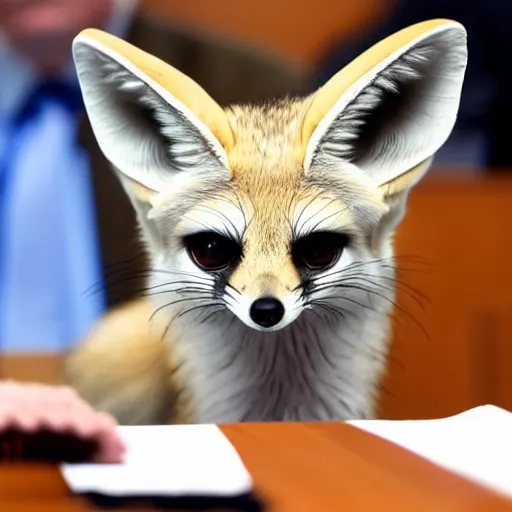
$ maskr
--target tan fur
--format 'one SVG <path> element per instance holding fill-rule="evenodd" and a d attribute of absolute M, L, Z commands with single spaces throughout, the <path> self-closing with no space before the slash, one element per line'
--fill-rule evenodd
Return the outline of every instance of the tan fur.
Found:
<path fill-rule="evenodd" d="M 232 276 L 231 283 L 242 292 L 247 292 L 253 297 L 273 295 L 281 299 L 285 291 L 289 291 L 301 282 L 288 254 L 289 240 L 289 209 L 293 199 L 298 191 L 302 171 L 301 167 L 294 158 L 294 148 L 298 142 L 299 126 L 304 109 L 302 102 L 285 101 L 276 106 L 260 107 L 235 107 L 228 111 L 230 122 L 236 134 L 236 145 L 228 154 L 230 165 L 234 173 L 238 194 L 247 199 L 251 206 L 251 221 L 246 233 L 245 259 Z M 279 268 L 279 278 L 275 275 Z"/>
<path fill-rule="evenodd" d="M 230 147 L 233 143 L 233 135 L 221 108 L 206 92 L 199 84 L 178 70 L 172 67 L 153 55 L 147 53 L 131 44 L 112 35 L 97 29 L 86 29 L 81 32 L 81 36 L 92 39 L 103 44 L 126 58 L 142 70 L 161 87 L 172 90 L 176 98 L 193 110 L 198 117 L 209 126 L 221 143 L 226 147 Z"/>
<path fill-rule="evenodd" d="M 162 340 L 162 326 L 158 326 L 157 322 L 149 322 L 152 310 L 149 301 L 141 299 L 129 303 L 108 313 L 78 346 L 65 362 L 64 374 L 65 380 L 72 383 L 82 397 L 98 409 L 112 413 L 123 424 L 191 423 L 192 419 L 181 394 L 182 387 L 173 370 L 175 364 L 170 359 L 172 352 Z"/>
<path fill-rule="evenodd" d="M 234 106 L 226 110 L 237 142 L 228 155 L 235 177 L 231 185 L 223 194 L 237 197 L 250 221 L 245 233 L 244 259 L 230 278 L 230 285 L 252 297 L 272 295 L 280 299 L 300 284 L 300 278 L 289 253 L 290 235 L 290 219 L 307 204 L 317 201 L 319 210 L 327 205 L 338 217 L 337 223 L 354 235 L 354 244 L 365 245 L 365 227 L 352 214 L 348 205 L 320 185 L 306 185 L 303 170 L 294 157 L 293 148 L 297 145 L 298 128 L 310 100 L 297 99 L 261 106 Z M 162 333 L 166 326 L 157 322 L 166 319 L 165 314 L 157 314 L 149 324 L 152 309 L 148 302 L 141 300 L 109 313 L 79 346 L 66 364 L 66 379 L 95 407 L 113 413 L 121 423 L 161 423 L 170 411 L 170 423 L 193 423 L 192 405 L 185 392 L 189 384 L 186 372 L 170 370 L 180 364 L 168 360 L 173 357 L 172 342 L 168 351 L 162 341 Z M 347 181 L 346 175 L 339 184 L 346 188 L 350 201 L 366 208 L 378 220 L 388 211 L 380 191 L 366 188 L 357 179 Z M 196 206 L 200 211 L 206 206 L 217 207 L 218 200 L 214 198 L 198 202 Z M 375 257 L 382 256 L 382 247 L 376 244 L 373 248 Z M 175 404 L 176 390 L 181 392 L 181 402 Z M 173 336 L 173 332 L 167 332 L 167 340 Z"/>
<path fill-rule="evenodd" d="M 117 39 L 94 30 L 79 36 L 75 51 L 86 107 L 103 151 L 120 176 L 137 211 L 154 270 L 148 280 L 153 302 L 138 301 L 108 314 L 71 356 L 66 365 L 67 380 L 94 406 L 114 414 L 121 423 L 201 422 L 346 419 L 372 416 L 380 378 L 385 368 L 394 295 L 393 232 L 404 214 L 408 191 L 426 173 L 433 155 L 453 128 L 466 60 L 464 28 L 444 19 L 413 25 L 381 42 L 333 77 L 326 85 L 307 98 L 288 99 L 262 105 L 221 108 L 196 84 L 172 67 Z M 340 255 L 319 271 L 292 257 L 297 240 L 320 230 L 346 235 L 331 254 Z M 229 237 L 237 247 L 232 257 L 215 269 L 202 267 L 190 246 L 190 235 L 207 230 Z M 281 301 L 282 314 L 265 323 L 251 308 L 258 299 L 270 296 Z M 133 112 L 142 109 L 155 119 L 150 130 Z M 128 129 L 120 131 L 116 119 Z M 403 106 L 394 101 L 402 94 Z"/>
<path fill-rule="evenodd" d="M 300 278 L 289 254 L 290 236 L 290 221 L 297 211 L 314 201 L 326 216 L 331 213 L 348 232 L 363 236 L 361 226 L 357 225 L 348 205 L 320 186 L 313 186 L 305 181 L 303 168 L 296 158 L 296 148 L 302 144 L 299 130 L 311 101 L 310 97 L 304 99 L 286 99 L 272 104 L 252 106 L 239 105 L 227 109 L 227 115 L 235 135 L 236 143 L 227 154 L 234 177 L 235 193 L 242 204 L 246 205 L 246 214 L 251 219 L 245 233 L 244 260 L 232 276 L 230 282 L 238 290 L 247 292 L 251 296 L 273 295 L 281 299 L 285 293 L 289 292 L 300 284 Z M 357 179 L 347 185 L 345 176 L 342 184 L 351 188 L 361 205 L 365 203 L 379 215 L 387 211 L 383 198 L 376 190 L 367 190 Z M 213 201 L 207 201 L 203 204 L 213 206 Z"/>

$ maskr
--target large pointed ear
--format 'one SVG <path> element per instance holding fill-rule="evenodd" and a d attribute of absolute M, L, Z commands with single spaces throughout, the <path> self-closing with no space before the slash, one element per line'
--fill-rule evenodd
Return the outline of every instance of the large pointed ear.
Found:
<path fill-rule="evenodd" d="M 172 179 L 180 175 L 190 178 L 191 174 L 200 175 L 213 179 L 230 179 L 226 150 L 233 145 L 233 136 L 228 120 L 221 107 L 195 82 L 171 66 L 116 37 L 96 29 L 87 29 L 76 37 L 73 44 L 73 55 L 87 113 L 100 148 L 106 157 L 121 173 L 124 184 L 132 198 L 144 203 L 149 201 L 168 186 Z"/>
<path fill-rule="evenodd" d="M 346 163 L 355 164 L 377 187 L 381 187 L 385 198 L 405 192 L 420 179 L 427 170 L 432 157 L 448 138 L 456 121 L 467 60 L 466 31 L 460 24 L 449 20 L 432 20 L 408 27 L 375 45 L 343 69 L 314 94 L 304 119 L 302 130 L 305 173 L 321 172 L 326 169 L 334 170 Z"/>

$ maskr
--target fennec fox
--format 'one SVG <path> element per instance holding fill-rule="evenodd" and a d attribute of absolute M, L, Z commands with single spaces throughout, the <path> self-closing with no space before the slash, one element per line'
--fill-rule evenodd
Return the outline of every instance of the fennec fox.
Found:
<path fill-rule="evenodd" d="M 97 30 L 86 30 L 75 38 L 73 52 L 86 108 L 98 143 L 119 177 L 136 210 L 152 264 L 147 289 L 151 297 L 109 314 L 69 357 L 66 367 L 67 380 L 95 407 L 111 412 L 124 424 L 181 422 L 296 421 L 365 418 L 374 416 L 376 392 L 386 361 L 395 283 L 393 256 L 393 234 L 404 213 L 408 193 L 428 169 L 435 153 L 447 139 L 455 123 L 466 65 L 466 32 L 460 24 L 449 20 L 432 20 L 406 28 L 372 47 L 308 97 L 283 99 L 260 105 L 238 105 L 221 108 L 201 87 L 179 71 L 123 41 Z"/>

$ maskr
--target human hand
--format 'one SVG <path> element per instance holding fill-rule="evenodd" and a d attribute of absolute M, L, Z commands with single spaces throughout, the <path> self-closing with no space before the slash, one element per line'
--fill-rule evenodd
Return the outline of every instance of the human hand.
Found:
<path fill-rule="evenodd" d="M 7 381 L 0 383 L 0 458 L 17 459 L 47 459 L 65 461 L 74 461 L 83 458 L 96 462 L 112 463 L 121 462 L 125 449 L 124 444 L 115 430 L 116 422 L 109 414 L 94 411 L 72 388 L 35 384 L 18 383 Z"/>

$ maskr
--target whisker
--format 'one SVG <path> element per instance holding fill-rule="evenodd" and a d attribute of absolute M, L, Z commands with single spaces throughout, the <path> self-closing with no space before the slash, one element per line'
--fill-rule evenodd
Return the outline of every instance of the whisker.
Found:
<path fill-rule="evenodd" d="M 331 276 L 342 275 L 348 281 L 355 279 L 364 281 L 385 290 L 390 291 L 394 289 L 401 291 L 411 296 L 420 307 L 424 310 L 424 306 L 421 302 L 421 300 L 431 302 L 430 298 L 425 294 L 410 284 L 400 278 L 391 277 L 389 276 L 363 273 L 348 272 L 345 276 L 343 271 L 339 272 L 334 272 L 330 274 Z M 384 284 L 375 282 L 379 280 L 384 280 L 390 282 L 393 286 L 386 287 Z M 316 280 L 310 280 L 310 283 L 315 284 Z M 321 284 L 326 286 L 330 283 L 326 282 Z M 369 280 L 373 277 L 376 281 Z"/>
<path fill-rule="evenodd" d="M 326 217 L 324 217 L 314 225 L 314 226 L 307 230 L 305 234 L 315 232 L 320 225 L 327 220 L 340 214 L 341 212 L 346 210 L 346 208 L 343 210 L 337 211 L 331 214 Z M 309 220 L 313 219 L 316 216 L 321 212 L 317 212 L 317 213 L 308 219 Z M 320 210 L 321 211 L 334 201 L 335 200 L 333 200 Z"/>
<path fill-rule="evenodd" d="M 205 323 L 209 320 L 216 314 L 221 313 L 219 312 L 225 311 L 225 307 L 223 304 L 223 306 L 216 310 L 211 313 L 205 317 L 201 320 L 201 323 Z"/>
<path fill-rule="evenodd" d="M 238 302 L 235 296 L 229 291 L 227 287 L 226 287 L 224 291 L 225 294 L 234 301 L 237 302 Z"/>
<path fill-rule="evenodd" d="M 218 218 L 222 221 L 227 223 L 233 230 L 230 237 L 234 238 L 237 243 L 240 243 L 242 236 L 237 227 L 229 217 L 227 217 L 224 213 L 217 210 L 207 205 L 203 205 L 199 208 L 210 213 Z M 227 231 L 229 235 L 229 228 Z"/>
<path fill-rule="evenodd" d="M 213 307 L 218 306 L 222 306 L 221 310 L 215 311 L 211 314 L 219 312 L 225 309 L 225 308 L 224 304 L 220 303 L 211 303 L 209 304 L 205 304 L 196 306 L 189 309 L 184 312 L 183 312 L 177 316 L 176 315 L 169 321 L 163 334 L 162 339 L 165 339 L 170 328 L 176 319 L 185 314 L 194 310 L 202 308 Z"/>
<path fill-rule="evenodd" d="M 126 282 L 144 277 L 147 278 L 154 274 L 161 274 L 173 276 L 187 276 L 194 277 L 194 279 L 201 280 L 207 282 L 211 282 L 211 278 L 209 277 L 189 272 L 177 271 L 170 271 L 158 269 L 153 269 L 149 270 L 135 270 L 128 273 L 120 279 L 114 282 L 108 282 L 109 278 L 108 276 L 87 288 L 83 293 L 86 294 L 89 292 L 96 293 L 102 289 L 100 285 L 105 284 L 110 287 L 117 286 Z M 98 286 L 99 290 L 92 290 Z M 143 291 L 146 289 L 142 289 L 139 291 Z"/>
<path fill-rule="evenodd" d="M 202 226 L 208 231 L 213 231 L 218 233 L 221 235 L 229 234 L 229 230 L 226 230 L 227 233 L 223 232 L 216 227 L 214 227 L 198 220 L 197 219 L 193 219 L 188 216 L 184 215 L 183 218 L 189 220 L 194 223 L 198 224 Z"/>
<path fill-rule="evenodd" d="M 421 330 L 425 336 L 429 339 L 429 336 L 426 330 L 420 322 L 407 310 L 398 304 L 397 302 L 383 294 L 371 289 L 356 285 L 346 284 L 337 284 L 327 286 L 323 289 L 349 289 L 361 291 L 377 296 L 390 303 L 396 311 L 400 312 L 407 316 Z M 341 296 L 336 296 L 322 297 L 323 300 L 331 299 L 332 300 L 347 300 L 351 302 L 356 303 L 352 298 L 345 297 L 340 295 Z M 365 307 L 366 305 L 360 303 L 361 307 Z M 315 293 L 319 291 L 316 289 Z M 376 312 L 378 311 L 374 310 L 372 311 Z"/>
<path fill-rule="evenodd" d="M 183 295 L 192 293 L 196 293 L 199 296 L 203 296 L 208 298 L 212 298 L 212 290 L 207 290 L 196 288 L 187 288 L 189 289 L 172 290 L 168 290 L 146 293 L 141 296 L 146 297 L 151 297 L 161 295 L 170 294 Z"/>
<path fill-rule="evenodd" d="M 293 224 L 293 237 L 296 238 L 297 234 L 300 230 L 301 229 L 296 229 L 299 227 L 299 223 L 304 213 L 309 206 L 322 195 L 323 195 L 323 191 L 319 191 L 318 193 L 314 195 L 311 199 L 303 208 Z"/>
<path fill-rule="evenodd" d="M 179 313 L 176 317 L 175 319 L 179 318 L 191 312 L 199 309 L 203 309 L 215 306 L 223 306 L 225 305 L 221 302 L 216 302 L 218 303 L 204 304 L 197 305 Z"/>
<path fill-rule="evenodd" d="M 313 300 L 309 302 L 309 304 L 317 306 L 331 313 L 337 314 L 343 318 L 341 319 L 345 319 L 345 315 L 346 311 L 344 311 L 340 308 L 334 306 L 334 305 L 318 300 Z"/>
<path fill-rule="evenodd" d="M 344 280 L 347 284 L 354 283 L 359 284 L 357 283 L 368 284 L 377 287 L 384 291 L 390 292 L 394 292 L 396 290 L 400 291 L 411 297 L 420 308 L 425 312 L 425 307 L 422 303 L 420 299 L 428 300 L 428 297 L 412 287 L 408 287 L 403 283 L 398 282 L 391 286 L 387 286 L 383 284 L 367 279 L 367 276 L 360 276 L 356 277 L 351 277 L 345 280 Z"/>
<path fill-rule="evenodd" d="M 240 295 L 241 295 L 241 292 L 235 287 L 228 282 L 227 284 L 226 282 L 226 288 L 229 288 L 233 290 Z"/>
<path fill-rule="evenodd" d="M 315 231 L 321 223 L 339 214 L 341 211 L 337 211 L 327 216 L 322 218 L 312 227 L 308 229 L 304 230 L 303 236 L 304 236 Z M 312 215 L 306 220 L 302 224 L 300 230 L 302 230 L 306 224 L 320 214 L 327 208 L 337 200 L 332 199 L 327 203 L 319 210 Z"/>
<path fill-rule="evenodd" d="M 162 310 L 173 305 L 189 301 L 200 300 L 204 300 L 207 298 L 203 296 L 198 296 L 200 297 L 190 297 L 178 299 L 165 304 L 157 308 L 151 315 L 149 320 L 151 321 L 156 314 Z"/>
<path fill-rule="evenodd" d="M 325 297 L 322 297 L 322 300 L 344 300 L 364 309 L 374 312 L 378 312 L 376 310 L 365 304 L 359 302 L 352 298 L 344 296 L 329 296 Z"/>

